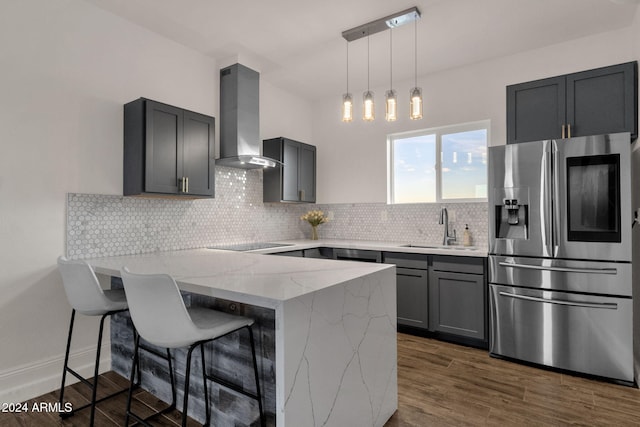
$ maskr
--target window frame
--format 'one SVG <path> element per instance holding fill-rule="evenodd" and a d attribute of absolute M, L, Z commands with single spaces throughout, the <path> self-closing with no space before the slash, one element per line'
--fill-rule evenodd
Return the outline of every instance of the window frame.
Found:
<path fill-rule="evenodd" d="M 428 204 L 461 203 L 488 202 L 488 188 L 487 191 L 487 197 L 481 198 L 464 198 L 446 199 L 442 198 L 442 136 L 457 133 L 479 130 L 486 130 L 487 151 L 489 147 L 491 123 L 489 119 L 464 123 L 430 128 L 396 133 L 387 135 L 387 204 Z M 394 202 L 394 194 L 395 176 L 393 167 L 394 163 L 394 140 L 427 135 L 435 135 L 436 165 L 435 163 L 436 181 L 436 200 L 433 202 Z M 487 170 L 487 185 L 488 183 L 488 168 Z"/>

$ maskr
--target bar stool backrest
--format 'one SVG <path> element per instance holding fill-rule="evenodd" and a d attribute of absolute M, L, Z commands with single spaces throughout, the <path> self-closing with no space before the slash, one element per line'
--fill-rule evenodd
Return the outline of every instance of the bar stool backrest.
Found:
<path fill-rule="evenodd" d="M 129 307 L 129 311 L 135 327 L 141 337 L 150 343 L 164 348 L 175 348 L 190 345 L 199 339 L 200 335 L 187 310 L 183 299 L 175 280 L 168 274 L 140 274 L 130 273 L 126 267 L 121 270 L 121 274 Z"/>
<path fill-rule="evenodd" d="M 59 270 L 61 274 L 66 295 L 69 302 L 74 309 L 83 314 L 92 316 L 106 314 L 109 310 L 110 302 L 105 295 L 102 289 L 93 269 L 88 263 L 82 260 L 70 260 L 60 255 L 57 261 Z"/>

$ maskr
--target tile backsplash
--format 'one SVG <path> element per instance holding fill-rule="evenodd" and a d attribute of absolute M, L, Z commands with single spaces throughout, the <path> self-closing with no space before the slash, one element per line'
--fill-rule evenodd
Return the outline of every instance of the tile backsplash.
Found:
<path fill-rule="evenodd" d="M 216 194 L 214 199 L 184 200 L 69 193 L 67 197 L 67 211 L 66 252 L 70 258 L 84 258 L 133 254 L 204 247 L 212 245 L 285 240 L 307 238 L 310 233 L 310 226 L 298 218 L 309 209 L 321 209 L 333 217 L 329 222 L 319 227 L 319 238 L 441 244 L 444 226 L 438 224 L 439 209 L 444 205 L 449 209 L 450 230 L 455 229 L 461 244 L 464 225 L 468 223 L 474 246 L 487 247 L 487 203 L 388 205 L 384 203 L 350 204 L 282 204 L 262 202 L 262 171 L 216 167 Z"/>

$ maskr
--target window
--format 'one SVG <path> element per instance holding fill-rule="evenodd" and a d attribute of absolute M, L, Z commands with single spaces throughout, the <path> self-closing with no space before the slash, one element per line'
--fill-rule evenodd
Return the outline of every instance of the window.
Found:
<path fill-rule="evenodd" d="M 487 145 L 489 129 L 489 121 L 477 122 L 391 135 L 388 138 L 389 177 L 388 194 L 389 203 L 430 203 L 465 201 L 482 201 L 487 199 Z"/>

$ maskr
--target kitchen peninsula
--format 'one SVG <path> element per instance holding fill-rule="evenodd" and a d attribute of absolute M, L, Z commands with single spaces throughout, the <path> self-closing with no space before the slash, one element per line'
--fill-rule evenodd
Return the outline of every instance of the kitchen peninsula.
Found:
<path fill-rule="evenodd" d="M 99 275 L 118 277 L 123 266 L 137 273 L 167 273 L 174 277 L 188 301 L 200 304 L 203 300 L 216 308 L 249 316 L 259 313 L 256 323 L 265 406 L 270 422 L 281 426 L 350 425 L 383 426 L 397 408 L 396 299 L 395 267 L 390 265 L 342 262 L 329 260 L 277 257 L 203 249 L 125 256 L 87 259 Z M 125 331 L 122 315 L 117 315 L 112 323 L 112 368 L 127 377 L 127 369 L 119 361 L 127 360 L 126 347 L 131 338 Z M 221 389 L 218 399 L 228 405 L 221 409 L 213 405 L 213 422 L 219 416 L 219 424 L 231 424 L 234 416 L 258 416 L 247 404 L 231 405 Z M 165 401 L 168 388 L 158 384 L 143 363 L 143 385 Z M 233 355 L 218 350 L 211 363 L 216 367 L 232 362 L 239 349 L 234 349 Z M 189 415 L 197 419 L 204 415 L 195 398 L 195 410 Z M 247 381 L 244 387 L 253 392 L 254 382 Z M 235 380 L 242 379 L 241 372 L 235 374 Z M 199 394 L 202 389 L 201 384 L 195 384 Z M 240 421 L 251 424 L 253 418 Z M 215 390 L 211 398 L 216 401 Z"/>

